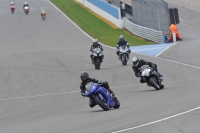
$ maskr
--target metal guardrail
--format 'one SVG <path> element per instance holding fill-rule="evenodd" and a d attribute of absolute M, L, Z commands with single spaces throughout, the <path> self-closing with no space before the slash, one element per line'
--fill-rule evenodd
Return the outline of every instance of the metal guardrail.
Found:
<path fill-rule="evenodd" d="M 164 43 L 163 36 L 163 32 L 161 31 L 159 31 L 152 29 L 141 26 L 138 25 L 133 23 L 127 19 L 125 17 L 124 20 L 124 28 L 126 29 L 135 35 L 146 39 L 157 43 Z"/>

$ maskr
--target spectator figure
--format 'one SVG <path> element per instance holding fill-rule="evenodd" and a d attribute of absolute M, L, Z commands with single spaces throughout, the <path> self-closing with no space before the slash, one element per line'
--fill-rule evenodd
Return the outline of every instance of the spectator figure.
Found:
<path fill-rule="evenodd" d="M 112 4 L 111 0 L 108 0 L 108 3 Z"/>
<path fill-rule="evenodd" d="M 178 29 L 174 23 L 173 22 L 170 26 L 170 29 L 171 33 L 175 33 L 176 34 L 176 38 L 178 41 L 182 41 L 182 39 L 179 34 L 178 31 Z"/>
<path fill-rule="evenodd" d="M 121 12 L 121 16 L 124 17 L 125 17 L 125 5 L 124 1 L 120 1 Z"/>

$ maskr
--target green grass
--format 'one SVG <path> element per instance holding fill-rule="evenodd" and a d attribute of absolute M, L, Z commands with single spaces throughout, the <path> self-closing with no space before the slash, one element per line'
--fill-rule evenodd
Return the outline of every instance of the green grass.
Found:
<path fill-rule="evenodd" d="M 119 37 L 120 34 L 124 35 L 125 39 L 128 41 L 130 46 L 139 45 L 150 44 L 154 43 L 144 39 L 134 36 L 125 30 L 111 27 L 111 26 L 95 15 L 91 14 L 88 9 L 84 8 L 79 4 L 78 3 L 73 1 L 74 0 L 51 0 L 51 2 L 57 6 L 63 12 L 81 28 L 87 33 L 94 38 L 96 38 L 102 43 L 111 46 L 116 46 L 116 42 L 118 41 Z"/>

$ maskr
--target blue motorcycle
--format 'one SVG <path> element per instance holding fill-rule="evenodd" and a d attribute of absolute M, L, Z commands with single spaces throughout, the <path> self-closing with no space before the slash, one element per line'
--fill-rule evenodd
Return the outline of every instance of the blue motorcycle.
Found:
<path fill-rule="evenodd" d="M 107 111 L 111 108 L 115 108 L 116 109 L 120 107 L 120 103 L 116 97 L 113 97 L 111 96 L 109 91 L 103 87 L 98 84 L 91 82 L 90 82 L 85 85 L 85 96 L 88 97 L 93 98 L 97 105 L 99 105 L 103 110 Z"/>

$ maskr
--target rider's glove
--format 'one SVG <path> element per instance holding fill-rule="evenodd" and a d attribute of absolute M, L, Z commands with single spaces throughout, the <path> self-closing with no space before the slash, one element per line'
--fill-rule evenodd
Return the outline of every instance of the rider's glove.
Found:
<path fill-rule="evenodd" d="M 138 73 L 137 72 L 136 77 L 141 77 L 141 75 L 142 74 Z"/>
<path fill-rule="evenodd" d="M 85 93 L 83 92 L 80 94 L 84 97 L 85 97 Z"/>

